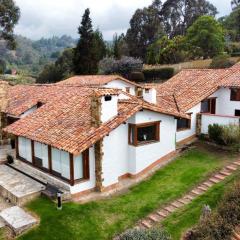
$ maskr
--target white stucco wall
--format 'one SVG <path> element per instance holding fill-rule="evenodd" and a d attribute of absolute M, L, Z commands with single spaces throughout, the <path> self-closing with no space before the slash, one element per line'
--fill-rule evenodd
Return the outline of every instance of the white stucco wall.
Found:
<path fill-rule="evenodd" d="M 112 95 L 110 101 L 105 101 L 105 97 L 102 97 L 101 100 L 101 105 L 102 103 L 101 110 L 101 120 L 103 123 L 106 122 L 115 116 L 117 116 L 118 112 L 118 96 L 114 95 Z"/>
<path fill-rule="evenodd" d="M 197 113 L 200 113 L 201 109 L 201 102 L 194 107 L 190 109 L 187 113 L 192 113 L 191 116 L 191 129 L 189 129 L 181 131 L 177 131 L 176 134 L 176 141 L 179 142 L 192 136 L 196 134 L 196 123 Z"/>
<path fill-rule="evenodd" d="M 95 187 L 95 160 L 94 147 L 90 147 L 92 148 L 89 148 L 89 160 L 90 178 L 88 180 L 84 180 L 81 182 L 75 185 L 70 187 L 70 190 L 71 194 L 75 194 L 86 190 L 89 190 Z M 74 159 L 74 161 L 79 157 L 77 156 L 75 156 Z"/>
<path fill-rule="evenodd" d="M 221 88 L 218 90 L 213 94 L 209 97 L 216 97 L 216 114 L 222 115 L 235 116 L 235 110 L 240 110 L 240 101 L 231 101 L 230 98 L 231 90 L 228 88 Z"/>
<path fill-rule="evenodd" d="M 144 89 L 143 92 L 143 99 L 148 102 L 155 104 L 157 103 L 157 94 L 156 89 L 152 88 L 153 89 Z"/>
<path fill-rule="evenodd" d="M 135 90 L 135 85 L 125 82 L 121 80 L 114 80 L 110 82 L 105 85 L 105 87 L 110 88 L 115 88 L 120 89 L 124 91 L 126 91 L 126 87 L 129 87 L 130 89 L 130 94 L 132 95 L 136 95 Z"/>
<path fill-rule="evenodd" d="M 104 156 L 103 157 L 103 177 L 104 179 L 103 184 L 105 187 L 113 184 L 118 182 L 118 178 L 123 175 L 129 173 L 134 175 L 140 172 L 162 157 L 175 150 L 175 135 L 176 123 L 174 117 L 168 116 L 161 114 L 156 113 L 149 111 L 143 111 L 138 113 L 127 121 L 126 124 L 123 124 L 109 134 L 109 136 L 105 137 L 103 143 Z M 137 124 L 149 122 L 154 122 L 156 121 L 161 121 L 160 126 L 160 142 L 139 146 L 135 147 L 128 144 L 128 123 L 132 123 Z"/>
<path fill-rule="evenodd" d="M 201 133 L 206 134 L 208 134 L 208 126 L 212 124 L 226 125 L 233 124 L 239 125 L 239 120 L 240 118 L 236 117 L 227 117 L 215 115 L 206 114 L 202 114 L 202 118 Z"/>

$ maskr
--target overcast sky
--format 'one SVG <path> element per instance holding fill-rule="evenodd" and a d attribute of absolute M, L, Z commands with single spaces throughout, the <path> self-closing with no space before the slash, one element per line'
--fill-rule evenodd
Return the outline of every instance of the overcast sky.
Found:
<path fill-rule="evenodd" d="M 105 40 L 112 40 L 112 37 L 115 32 L 119 33 L 126 32 L 126 30 L 129 26 L 129 21 L 135 10 L 151 4 L 152 0 L 76 0 L 40 0 L 36 1 L 32 0 L 15 0 L 21 11 L 21 17 L 19 22 L 15 29 L 15 33 L 34 39 L 38 39 L 42 37 L 60 36 L 64 34 L 70 35 L 75 38 L 77 38 L 77 28 L 81 22 L 81 18 L 85 9 L 89 7 L 91 11 L 91 16 L 94 28 L 99 28 L 103 33 Z M 219 16 L 227 15 L 231 10 L 230 0 L 209 0 L 218 8 Z"/>

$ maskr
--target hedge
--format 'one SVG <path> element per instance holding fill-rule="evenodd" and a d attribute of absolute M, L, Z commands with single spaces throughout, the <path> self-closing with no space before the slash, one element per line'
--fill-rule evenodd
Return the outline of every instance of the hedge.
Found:
<path fill-rule="evenodd" d="M 166 80 L 170 78 L 174 75 L 174 68 L 161 68 L 157 69 L 147 69 L 143 70 L 143 73 L 145 77 L 146 82 L 147 81 L 164 80 Z"/>

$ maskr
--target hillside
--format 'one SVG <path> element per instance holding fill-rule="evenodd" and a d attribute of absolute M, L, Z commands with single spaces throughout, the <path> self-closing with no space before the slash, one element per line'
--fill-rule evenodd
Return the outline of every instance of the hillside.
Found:
<path fill-rule="evenodd" d="M 66 48 L 70 47 L 74 47 L 77 41 L 69 36 L 64 35 L 60 37 L 54 37 L 47 39 L 43 38 L 39 40 L 35 41 L 29 39 L 25 37 L 17 35 L 16 37 L 17 47 L 15 51 L 11 51 L 7 49 L 4 41 L 0 41 L 0 59 L 5 61 L 8 69 L 14 68 L 23 73 L 33 75 L 37 75 L 42 69 L 45 64 L 56 60 L 62 51 Z"/>

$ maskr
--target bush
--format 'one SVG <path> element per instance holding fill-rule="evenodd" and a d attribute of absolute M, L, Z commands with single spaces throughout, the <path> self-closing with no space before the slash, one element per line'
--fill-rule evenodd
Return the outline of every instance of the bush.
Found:
<path fill-rule="evenodd" d="M 141 72 L 133 72 L 131 73 L 130 74 L 129 79 L 133 81 L 140 82 L 144 82 L 145 80 L 144 74 Z"/>
<path fill-rule="evenodd" d="M 222 141 L 223 141 L 225 145 L 229 146 L 233 146 L 238 145 L 240 144 L 240 130 L 239 126 L 235 125 L 225 125 L 227 126 L 222 126 Z"/>
<path fill-rule="evenodd" d="M 171 240 L 171 238 L 169 234 L 162 230 L 158 228 L 155 228 L 147 230 L 141 229 L 137 229 L 129 230 L 120 236 L 120 240 Z"/>
<path fill-rule="evenodd" d="M 100 61 L 99 66 L 99 70 L 101 74 L 115 74 L 113 73 L 119 74 L 125 77 L 129 77 L 130 73 L 133 72 L 138 71 L 142 71 L 143 64 L 142 60 L 131 57 L 125 57 L 127 56 L 123 57 L 119 60 L 117 60 L 113 58 L 105 58 Z"/>
<path fill-rule="evenodd" d="M 223 54 L 224 55 L 219 55 L 213 58 L 212 62 L 210 66 L 210 68 L 217 69 L 228 68 L 234 65 L 234 62 L 229 59 L 230 57 L 229 55 Z"/>
<path fill-rule="evenodd" d="M 234 229 L 240 224 L 240 183 L 236 183 L 224 196 L 215 213 L 211 214 L 209 218 L 201 220 L 198 225 L 191 230 L 187 232 L 184 238 L 186 240 L 230 240 Z"/>
<path fill-rule="evenodd" d="M 143 73 L 145 77 L 146 81 L 162 80 L 166 80 L 171 78 L 174 74 L 174 68 L 160 68 L 158 69 L 147 69 L 143 70 Z"/>
<path fill-rule="evenodd" d="M 218 144 L 223 145 L 224 143 L 222 139 L 223 130 L 222 126 L 221 126 L 217 124 L 212 124 L 214 125 L 209 125 L 208 128 L 209 139 L 213 141 Z"/>

